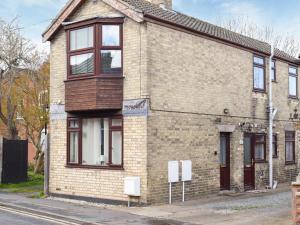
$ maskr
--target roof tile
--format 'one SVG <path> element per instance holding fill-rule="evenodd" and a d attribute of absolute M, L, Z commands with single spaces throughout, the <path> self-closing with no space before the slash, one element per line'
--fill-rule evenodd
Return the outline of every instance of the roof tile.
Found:
<path fill-rule="evenodd" d="M 193 31 L 199 33 L 203 34 L 223 40 L 243 47 L 252 49 L 269 55 L 271 52 L 270 46 L 268 43 L 257 40 L 231 31 L 226 29 L 195 18 L 186 15 L 176 11 L 168 9 L 164 9 L 159 6 L 149 2 L 145 0 L 121 0 L 142 11 L 146 17 L 148 15 L 150 16 L 166 22 L 169 22 L 182 27 Z M 276 49 L 275 52 L 275 56 L 288 61 L 296 62 L 297 59 L 280 50 Z"/>

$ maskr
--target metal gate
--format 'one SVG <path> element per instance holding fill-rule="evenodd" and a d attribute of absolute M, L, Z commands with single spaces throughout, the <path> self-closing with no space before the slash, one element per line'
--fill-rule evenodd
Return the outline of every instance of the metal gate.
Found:
<path fill-rule="evenodd" d="M 4 138 L 3 139 L 3 144 L 2 167 L 2 171 L 1 182 L 4 183 L 15 183 L 22 182 L 27 180 L 28 158 L 28 140 L 8 140 Z"/>

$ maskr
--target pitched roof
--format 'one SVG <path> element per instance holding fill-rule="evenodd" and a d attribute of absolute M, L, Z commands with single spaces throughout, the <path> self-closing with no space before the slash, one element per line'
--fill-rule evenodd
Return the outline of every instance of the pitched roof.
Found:
<path fill-rule="evenodd" d="M 200 34 L 216 39 L 259 52 L 267 55 L 271 55 L 271 48 L 269 44 L 228 30 L 219 26 L 214 25 L 196 18 L 183 14 L 179 12 L 161 7 L 155 4 L 149 2 L 145 0 L 121 0 L 119 1 L 131 6 L 131 8 L 139 13 L 142 12 L 145 19 L 149 18 L 153 20 L 157 20 L 163 23 L 169 24 Z M 280 50 L 276 49 L 275 52 L 275 57 L 291 62 L 297 63 L 299 61 L 297 59 Z M 104 2 L 108 2 L 107 0 Z"/>
<path fill-rule="evenodd" d="M 271 47 L 268 43 L 257 40 L 226 29 L 187 15 L 181 13 L 173 10 L 165 9 L 157 5 L 151 3 L 145 0 L 121 0 L 143 11 L 145 17 L 148 17 L 176 25 L 194 32 L 206 35 L 210 37 L 215 38 L 237 45 L 263 53 L 270 55 L 271 53 Z M 276 48 L 274 56 L 278 58 L 296 63 L 297 59 L 282 51 Z"/>

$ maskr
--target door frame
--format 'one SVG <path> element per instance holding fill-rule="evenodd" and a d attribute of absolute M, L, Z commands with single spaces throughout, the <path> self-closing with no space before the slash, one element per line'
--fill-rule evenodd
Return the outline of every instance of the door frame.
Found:
<path fill-rule="evenodd" d="M 230 170 L 231 164 L 230 159 L 231 149 L 230 147 L 231 143 L 230 141 L 231 133 L 227 132 L 220 132 L 220 141 L 219 145 L 220 151 L 220 156 L 221 154 L 221 138 L 224 137 L 225 137 L 226 143 L 226 164 L 227 165 L 223 166 L 221 164 L 220 162 L 220 190 L 230 190 L 231 186 L 231 168 Z"/>

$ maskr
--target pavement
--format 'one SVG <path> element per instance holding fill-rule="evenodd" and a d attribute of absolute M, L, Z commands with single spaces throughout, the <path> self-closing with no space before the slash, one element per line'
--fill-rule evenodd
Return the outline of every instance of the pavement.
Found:
<path fill-rule="evenodd" d="M 289 185 L 279 185 L 278 189 L 274 191 L 260 191 L 252 193 L 226 193 L 222 195 L 212 195 L 206 196 L 198 200 L 188 201 L 183 203 L 179 202 L 171 205 L 160 205 L 144 207 L 131 207 L 96 204 L 88 203 L 80 201 L 60 199 L 56 198 L 40 199 L 29 198 L 24 195 L 8 193 L 0 193 L 0 225 L 35 225 L 70 224 L 121 225 L 190 225 L 198 224 L 205 225 L 242 225 L 246 224 L 265 225 L 287 225 L 292 224 L 291 219 L 291 194 Z"/>

